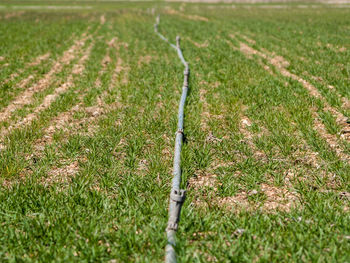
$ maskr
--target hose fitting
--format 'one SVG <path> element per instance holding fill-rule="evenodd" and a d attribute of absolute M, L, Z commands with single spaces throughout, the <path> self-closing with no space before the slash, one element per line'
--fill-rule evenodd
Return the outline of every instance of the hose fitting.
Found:
<path fill-rule="evenodd" d="M 170 196 L 170 201 L 169 208 L 170 206 L 169 213 L 169 217 L 168 222 L 167 231 L 170 230 L 177 231 L 178 227 L 178 222 L 179 222 L 182 204 L 184 203 L 186 195 L 186 191 L 181 189 L 172 189 Z"/>

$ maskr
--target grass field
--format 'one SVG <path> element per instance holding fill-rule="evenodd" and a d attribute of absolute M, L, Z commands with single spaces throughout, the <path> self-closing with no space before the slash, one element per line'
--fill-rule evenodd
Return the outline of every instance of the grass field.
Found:
<path fill-rule="evenodd" d="M 350 262 L 350 6 L 335 6 L 315 3 L 269 4 L 203 4 L 155 2 L 131 3 L 94 2 L 69 4 L 56 1 L 50 5 L 40 2 L 3 2 L 0 14 L 0 262 L 160 262 L 164 260 L 168 201 L 172 175 L 173 148 L 177 121 L 177 107 L 181 91 L 183 68 L 175 52 L 153 32 L 156 14 L 161 14 L 160 32 L 174 42 L 176 34 L 181 36 L 183 53 L 191 67 L 190 91 L 185 110 L 185 142 L 182 155 L 183 187 L 187 189 L 187 197 L 182 210 L 177 249 L 179 262 Z"/>

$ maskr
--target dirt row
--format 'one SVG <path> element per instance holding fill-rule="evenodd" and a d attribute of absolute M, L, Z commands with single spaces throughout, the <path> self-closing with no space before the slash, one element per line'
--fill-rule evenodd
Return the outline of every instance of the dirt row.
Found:
<path fill-rule="evenodd" d="M 50 71 L 43 76 L 38 82 L 33 84 L 31 87 L 27 88 L 21 93 L 6 107 L 0 112 L 0 121 L 4 121 L 10 118 L 13 112 L 18 109 L 22 107 L 31 103 L 33 99 L 33 97 L 36 93 L 46 89 L 50 86 L 54 77 L 57 73 L 61 72 L 64 66 L 72 62 L 76 57 L 78 52 L 84 45 L 87 40 L 90 36 L 87 32 L 84 32 L 82 36 L 79 40 L 76 40 L 74 44 L 67 50 L 63 54 L 54 64 Z M 21 87 L 23 86 L 23 83 L 20 83 Z M 3 130 L 2 134 L 5 132 Z"/>
<path fill-rule="evenodd" d="M 332 114 L 336 120 L 337 124 L 342 128 L 342 134 L 348 134 L 350 131 L 350 127 L 347 123 L 347 117 L 342 113 L 330 105 L 320 93 L 316 87 L 301 77 L 291 72 L 286 68 L 289 66 L 289 62 L 282 57 L 275 54 L 265 49 L 257 50 L 247 44 L 240 41 L 239 38 L 248 39 L 250 43 L 255 43 L 255 41 L 250 39 L 246 36 L 232 34 L 229 36 L 239 42 L 239 47 L 234 46 L 233 44 L 229 43 L 233 49 L 242 52 L 248 59 L 253 59 L 253 56 L 266 60 L 270 65 L 266 64 L 261 59 L 259 63 L 264 67 L 264 69 L 271 74 L 273 74 L 270 68 L 271 64 L 282 76 L 298 81 L 309 92 L 310 96 L 317 98 L 322 102 L 324 106 L 323 110 Z M 310 110 L 314 119 L 314 127 L 319 134 L 337 154 L 341 160 L 350 163 L 350 156 L 344 152 L 339 142 L 344 139 L 350 139 L 350 138 L 340 138 L 336 135 L 329 133 L 326 128 L 317 112 L 316 108 L 312 107 Z"/>
<path fill-rule="evenodd" d="M 87 95 L 88 90 L 85 89 L 74 106 L 67 111 L 61 113 L 56 117 L 50 120 L 43 132 L 43 136 L 35 141 L 33 153 L 25 157 L 28 160 L 42 156 L 46 147 L 54 143 L 53 137 L 56 132 L 61 131 L 68 137 L 79 132 L 80 135 L 87 129 L 87 136 L 93 136 L 97 129 L 97 123 L 99 119 L 110 111 L 115 109 L 121 106 L 118 99 L 113 103 L 109 105 L 104 103 L 104 99 L 108 94 L 108 92 L 114 90 L 119 80 L 120 73 L 124 72 L 122 82 L 125 83 L 128 81 L 127 74 L 128 67 L 125 66 L 121 58 L 117 54 L 117 58 L 108 89 L 103 92 L 97 99 L 97 105 L 89 107 L 85 107 L 82 102 L 84 95 Z M 79 163 L 84 162 L 86 157 L 82 156 L 75 160 L 59 159 L 47 173 L 47 177 L 42 178 L 42 184 L 48 187 L 54 183 L 58 183 L 64 185 L 70 182 L 72 178 L 78 174 L 80 168 Z M 93 40 L 82 52 L 81 57 L 74 66 L 65 83 L 44 99 L 44 103 L 49 101 L 53 102 L 58 95 L 72 87 L 74 77 L 82 74 L 85 70 L 85 64 L 89 57 L 94 44 Z M 98 74 L 94 87 L 101 87 L 101 77 L 106 71 L 112 60 L 110 56 L 111 52 L 118 52 L 121 46 L 128 46 L 123 42 L 118 42 L 116 37 L 107 43 L 109 46 L 105 55 L 101 62 L 101 69 Z M 40 106 L 33 111 L 35 112 L 25 118 L 24 121 L 30 117 L 33 118 L 35 114 L 42 110 Z M 7 187 L 11 187 L 15 181 L 8 180 L 2 183 Z M 31 171 L 25 171 L 21 176 L 21 181 L 31 174 Z M 78 112 L 83 114 L 84 117 L 77 119 L 73 116 Z"/>

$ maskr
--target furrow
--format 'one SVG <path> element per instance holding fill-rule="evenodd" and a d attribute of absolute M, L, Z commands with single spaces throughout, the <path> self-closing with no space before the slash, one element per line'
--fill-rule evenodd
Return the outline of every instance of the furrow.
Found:
<path fill-rule="evenodd" d="M 120 103 L 117 101 L 111 105 L 107 106 L 101 98 L 97 98 L 97 105 L 89 107 L 85 107 L 80 103 L 67 112 L 62 113 L 55 119 L 53 124 L 45 131 L 46 135 L 42 138 L 45 144 L 52 141 L 52 137 L 55 131 L 62 129 L 66 132 L 75 131 L 80 130 L 83 125 L 88 127 L 88 136 L 93 136 L 97 129 L 96 124 L 100 118 L 110 111 L 120 107 Z M 65 178 L 59 182 L 67 182 L 79 172 L 79 161 L 68 161 L 68 164 L 60 168 L 54 167 L 48 172 L 49 177 L 43 180 L 44 184 L 48 186 L 57 181 L 58 175 L 62 174 L 67 171 L 69 171 L 68 175 L 64 174 Z M 113 79 L 112 77 L 109 87 L 115 87 L 117 75 L 122 71 L 120 69 L 122 64 L 121 59 L 118 59 L 117 65 L 113 73 Z M 110 61 L 109 55 L 106 55 L 102 61 L 102 68 L 99 73 L 100 77 L 107 68 L 106 61 Z M 77 120 L 72 117 L 75 112 L 84 112 L 87 117 Z M 107 92 L 104 92 L 101 97 L 107 96 Z M 99 84 L 99 77 L 94 84 Z M 84 161 L 85 157 L 81 157 L 81 161 Z M 45 149 L 41 146 L 41 150 Z"/>
<path fill-rule="evenodd" d="M 53 93 L 46 96 L 43 101 L 38 107 L 34 109 L 34 112 L 29 114 L 22 120 L 13 125 L 10 126 L 5 130 L 2 133 L 3 136 L 6 135 L 14 129 L 21 128 L 27 125 L 37 118 L 37 114 L 48 108 L 57 98 L 61 94 L 65 92 L 72 87 L 74 75 L 78 75 L 82 73 L 85 67 L 84 64 L 88 58 L 91 52 L 94 43 L 93 41 L 85 51 L 83 55 L 78 62 L 74 67 L 72 73 L 68 77 L 65 83 L 59 87 L 55 89 Z M 65 61 L 69 61 L 75 57 L 74 55 L 70 55 L 70 59 Z M 85 42 L 79 42 L 84 44 Z"/>
<path fill-rule="evenodd" d="M 341 160 L 346 162 L 350 164 L 350 157 L 348 154 L 344 153 L 343 149 L 340 147 L 338 138 L 337 137 L 333 135 L 328 133 L 326 128 L 319 116 L 317 115 L 315 111 L 312 112 L 312 113 L 314 120 L 314 127 L 318 133 L 336 153 Z"/>
<path fill-rule="evenodd" d="M 288 169 L 281 173 L 286 176 L 285 181 L 286 186 L 282 187 L 273 186 L 273 182 L 259 184 L 259 189 L 248 191 L 240 191 L 233 196 L 223 197 L 218 197 L 218 188 L 222 186 L 222 182 L 218 181 L 218 177 L 215 173 L 216 168 L 224 168 L 235 167 L 236 162 L 222 163 L 215 162 L 210 165 L 209 171 L 196 171 L 195 176 L 189 179 L 189 187 L 197 190 L 194 192 L 202 192 L 194 197 L 194 203 L 198 206 L 205 206 L 210 204 L 227 209 L 242 210 L 248 210 L 250 211 L 259 209 L 264 212 L 271 213 L 278 211 L 288 211 L 300 205 L 297 192 L 292 192 L 287 188 L 291 186 L 290 181 L 292 174 Z M 253 158 L 258 161 L 267 162 L 268 158 L 266 154 L 258 149 L 254 142 L 254 136 L 249 129 L 252 125 L 252 121 L 246 116 L 241 114 L 238 127 L 240 132 L 244 137 L 242 142 L 246 143 L 253 155 Z M 203 104 L 203 108 L 201 120 L 201 128 L 207 133 L 210 128 L 207 121 L 210 116 L 208 103 L 206 101 L 206 90 L 200 90 L 200 100 Z M 253 203 L 249 201 L 253 195 L 263 194 L 266 197 L 264 202 L 259 202 Z M 236 171 L 233 176 L 238 177 L 244 176 L 242 172 Z M 226 110 L 224 114 L 230 114 Z M 269 133 L 264 129 L 264 133 Z M 205 86 L 209 86 L 206 82 Z M 205 84 L 201 82 L 201 85 Z"/>
<path fill-rule="evenodd" d="M 347 129 L 346 123 L 347 119 L 344 115 L 328 104 L 324 98 L 314 86 L 307 81 L 300 77 L 290 72 L 285 68 L 290 64 L 285 59 L 280 56 L 274 56 L 272 57 L 260 51 L 256 50 L 244 43 L 239 41 L 240 47 L 238 48 L 229 43 L 234 49 L 239 51 L 251 59 L 254 54 L 268 61 L 272 65 L 284 76 L 292 79 L 297 81 L 302 84 L 304 88 L 308 90 L 310 95 L 321 100 L 325 105 L 323 109 L 331 113 L 335 117 L 338 124 L 342 126 L 343 130 Z M 320 134 L 326 140 L 329 145 L 338 155 L 342 160 L 349 162 L 349 159 L 344 151 L 340 149 L 337 142 L 338 140 L 337 136 L 327 133 L 325 125 L 319 119 L 317 111 L 312 107 L 311 112 L 315 120 L 316 129 Z M 231 35 L 232 39 L 236 36 Z M 266 71 L 270 72 L 269 70 Z"/>
<path fill-rule="evenodd" d="M 41 55 L 37 57 L 32 61 L 28 63 L 23 67 L 26 68 L 37 66 L 50 57 L 50 53 L 48 51 L 48 53 Z M 13 73 L 6 79 L 2 82 L 5 84 L 11 81 L 24 71 L 25 70 L 21 69 L 18 72 L 14 73 Z M 24 88 L 34 76 L 30 75 L 29 76 L 22 80 L 20 82 L 18 85 L 20 88 Z"/>
<path fill-rule="evenodd" d="M 45 145 L 52 142 L 53 136 L 56 131 L 62 129 L 67 133 L 70 129 L 74 130 L 78 129 L 84 123 L 90 123 L 99 116 L 102 115 L 106 106 L 103 102 L 100 97 L 97 100 L 97 106 L 88 107 L 84 107 L 81 101 L 82 97 L 88 93 L 86 89 L 80 96 L 78 100 L 76 105 L 69 110 L 60 114 L 54 118 L 49 126 L 44 132 L 44 136 L 36 142 L 35 146 L 39 151 L 44 149 Z M 101 63 L 101 69 L 95 82 L 96 87 L 101 87 L 101 77 L 107 69 L 109 63 L 111 63 L 111 59 L 108 52 L 107 53 Z M 113 72 L 109 87 L 109 91 L 114 87 L 117 80 L 117 77 L 123 69 L 122 64 L 122 60 L 118 58 L 114 72 Z M 73 119 L 74 114 L 83 111 L 87 117 L 80 120 Z M 78 63 L 75 70 L 75 74 L 79 74 L 83 71 L 82 64 Z M 102 97 L 106 96 L 106 92 L 102 93 Z M 85 53 L 85 59 L 87 58 Z M 92 128 L 88 130 L 92 131 Z"/>
<path fill-rule="evenodd" d="M 73 119 L 74 114 L 78 112 L 84 111 L 89 118 L 95 118 L 101 114 L 103 110 L 102 107 L 102 102 L 100 98 L 98 98 L 98 106 L 87 107 L 83 107 L 81 100 L 87 93 L 86 89 L 80 96 L 78 99 L 78 103 L 69 110 L 61 113 L 56 117 L 52 121 L 48 128 L 44 132 L 44 136 L 37 141 L 36 145 L 43 149 L 45 144 L 51 143 L 54 135 L 55 131 L 63 129 L 67 132 L 69 128 L 76 129 L 81 122 Z M 108 54 L 102 59 L 101 65 L 101 69 L 95 82 L 95 87 L 101 87 L 101 75 L 106 71 L 108 64 L 111 60 Z M 76 71 L 72 74 L 80 74 L 84 71 L 83 63 L 78 63 Z M 90 46 L 86 53 L 81 60 L 86 60 L 91 50 L 92 46 Z M 75 73 L 78 71 L 80 73 Z"/>
<path fill-rule="evenodd" d="M 320 93 L 317 88 L 310 83 L 306 80 L 299 76 L 295 74 L 290 72 L 287 68 L 290 63 L 281 56 L 276 55 L 264 49 L 263 52 L 256 50 L 246 44 L 242 42 L 239 42 L 240 46 L 240 51 L 246 55 L 257 55 L 265 59 L 272 65 L 284 76 L 292 79 L 297 81 L 302 84 L 303 87 L 308 90 L 310 95 L 321 100 L 325 104 L 324 110 L 331 112 L 336 119 L 339 124 L 344 124 L 347 119 L 341 112 L 337 111 L 334 107 L 330 106 L 324 97 Z"/>
<path fill-rule="evenodd" d="M 82 48 L 86 41 L 90 36 L 85 32 L 84 32 L 81 39 L 77 40 L 69 49 L 64 52 L 62 56 L 58 59 L 49 72 L 45 74 L 46 75 L 35 84 L 17 96 L 0 114 L 0 122 L 6 121 L 12 114 L 16 110 L 26 105 L 30 104 L 35 93 L 46 89 L 50 85 L 55 74 L 61 72 L 64 66 L 69 64 L 70 62 L 74 60 L 76 56 L 78 51 Z M 30 76 L 18 85 L 24 87 L 30 80 L 31 76 Z"/>

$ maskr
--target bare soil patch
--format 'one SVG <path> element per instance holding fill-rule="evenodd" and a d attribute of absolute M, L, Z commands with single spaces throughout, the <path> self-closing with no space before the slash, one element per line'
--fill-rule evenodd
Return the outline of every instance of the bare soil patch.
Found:
<path fill-rule="evenodd" d="M 100 23 L 101 25 L 105 24 L 106 20 L 104 13 L 100 18 Z"/>
<path fill-rule="evenodd" d="M 78 160 L 68 164 L 63 166 L 64 167 L 54 167 L 48 172 L 48 176 L 42 179 L 42 180 L 41 184 L 45 186 L 46 187 L 48 187 L 54 184 L 61 183 L 69 183 L 72 179 L 74 177 L 78 174 L 79 170 L 79 164 Z"/>
<path fill-rule="evenodd" d="M 216 191 L 217 191 L 217 187 L 218 183 L 217 179 L 217 175 L 213 174 L 209 174 L 203 171 L 197 171 L 194 177 L 191 177 L 188 182 L 188 184 L 189 188 L 193 188 L 197 190 L 203 190 L 204 187 L 208 187 L 213 190 Z"/>
<path fill-rule="evenodd" d="M 263 161 L 265 161 L 268 159 L 265 153 L 259 150 L 255 145 L 253 141 L 253 134 L 249 131 L 249 127 L 252 125 L 252 121 L 246 116 L 242 115 L 241 118 L 239 125 L 239 129 L 240 133 L 244 136 L 244 140 L 243 142 L 247 144 L 251 150 L 255 159 Z M 257 136 L 261 136 L 261 133 L 260 135 Z"/>
<path fill-rule="evenodd" d="M 140 56 L 140 57 L 137 63 L 139 68 L 140 66 L 141 68 L 142 64 L 149 64 L 151 62 L 152 58 L 152 56 L 148 55 L 144 55 L 146 56 Z"/>
<path fill-rule="evenodd" d="M 26 12 L 22 11 L 15 11 L 17 12 L 12 12 L 5 14 L 4 19 L 8 19 L 16 17 L 20 17 L 21 16 Z"/>
<path fill-rule="evenodd" d="M 249 211 L 254 211 L 259 209 L 265 212 L 282 211 L 289 212 L 293 208 L 300 206 L 298 198 L 296 193 L 291 192 L 285 188 L 278 188 L 278 187 L 266 184 L 260 184 L 260 191 L 254 190 L 247 192 L 246 191 L 240 192 L 234 196 L 222 198 L 223 199 L 218 200 L 217 205 L 229 209 L 245 209 Z M 249 201 L 249 197 L 260 193 L 264 195 L 266 199 L 261 202 L 257 202 L 253 203 Z"/>
<path fill-rule="evenodd" d="M 241 191 L 232 196 L 224 197 L 218 197 L 216 193 L 219 185 L 216 174 L 206 174 L 200 171 L 197 175 L 189 180 L 189 187 L 201 191 L 201 195 L 196 198 L 194 202 L 199 207 L 208 205 L 207 204 L 230 210 L 236 210 L 240 211 L 242 210 L 253 211 L 260 210 L 267 213 L 272 213 L 276 211 L 283 211 L 288 212 L 293 208 L 301 207 L 297 192 L 292 192 L 285 187 L 278 187 L 265 183 L 261 184 L 258 190 L 246 191 Z M 265 197 L 260 201 L 253 201 L 249 199 L 256 195 L 262 195 Z M 243 176 L 239 171 L 234 176 Z M 203 189 L 209 190 L 206 193 Z"/>
<path fill-rule="evenodd" d="M 328 48 L 333 51 L 337 53 L 342 53 L 347 51 L 347 48 L 343 46 L 336 46 L 332 44 L 329 43 L 325 46 Z"/>
<path fill-rule="evenodd" d="M 210 20 L 207 18 L 202 16 L 196 15 L 188 15 L 180 12 L 171 8 L 166 8 L 165 11 L 167 14 L 176 15 L 180 16 L 187 19 L 195 21 L 202 21 L 207 22 Z"/>
<path fill-rule="evenodd" d="M 41 64 L 42 61 L 46 60 L 50 57 L 50 53 L 49 52 L 47 53 L 37 57 L 34 61 L 28 64 L 30 66 L 36 66 L 40 64 Z"/>
<path fill-rule="evenodd" d="M 197 42 L 193 40 L 189 37 L 186 38 L 186 39 L 198 48 L 206 48 L 210 45 L 209 44 L 208 40 L 206 40 L 202 43 Z"/>
<path fill-rule="evenodd" d="M 201 113 L 201 126 L 202 130 L 207 131 L 210 129 L 208 123 L 208 119 L 210 118 L 209 107 L 209 106 L 206 100 L 206 95 L 207 91 L 204 89 L 200 89 L 199 93 L 200 95 L 200 102 L 202 103 L 203 107 L 203 109 Z M 208 83 L 203 81 L 202 80 L 201 85 L 206 85 L 207 87 Z"/>

